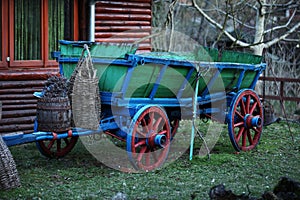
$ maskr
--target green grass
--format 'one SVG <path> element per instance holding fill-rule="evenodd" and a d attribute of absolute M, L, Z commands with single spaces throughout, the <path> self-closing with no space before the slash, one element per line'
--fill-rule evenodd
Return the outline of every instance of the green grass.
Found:
<path fill-rule="evenodd" d="M 125 173 L 107 167 L 96 160 L 85 148 L 80 141 L 65 158 L 57 159 L 48 159 L 40 155 L 34 143 L 16 146 L 10 148 L 16 162 L 22 186 L 16 189 L 5 191 L 0 191 L 0 199 L 110 199 L 118 192 L 126 193 L 129 199 L 191 199 L 191 195 L 199 199 L 209 199 L 208 192 L 211 187 L 222 183 L 236 194 L 249 193 L 253 197 L 259 197 L 266 191 L 271 191 L 282 176 L 286 176 L 299 181 L 300 177 L 300 153 L 300 125 L 291 123 L 292 133 L 288 133 L 288 128 L 286 122 L 282 122 L 265 127 L 260 143 L 257 148 L 249 152 L 235 153 L 230 141 L 225 127 L 216 145 L 213 149 L 209 160 L 205 157 L 198 156 L 201 141 L 196 138 L 195 143 L 193 160 L 189 161 L 189 150 L 176 161 L 159 170 L 146 173 Z M 178 131 L 183 132 L 188 130 L 189 124 L 184 124 Z M 202 122 L 200 126 L 202 131 L 206 127 Z M 294 142 L 290 139 L 293 134 Z"/>

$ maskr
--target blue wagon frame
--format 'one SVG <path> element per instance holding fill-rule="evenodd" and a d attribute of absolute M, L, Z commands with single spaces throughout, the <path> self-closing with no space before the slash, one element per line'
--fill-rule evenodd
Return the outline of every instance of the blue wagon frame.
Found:
<path fill-rule="evenodd" d="M 249 64 L 222 62 L 202 62 L 168 59 L 143 55 L 129 54 L 122 59 L 93 58 L 93 64 L 111 64 L 128 67 L 125 78 L 120 92 L 112 92 L 100 91 L 102 114 L 98 130 L 92 130 L 77 128 L 61 133 L 46 132 L 37 130 L 37 124 L 35 124 L 34 132 L 29 134 L 14 134 L 4 135 L 3 139 L 8 146 L 18 145 L 23 143 L 36 142 L 42 154 L 49 157 L 56 156 L 63 156 L 69 152 L 74 146 L 79 136 L 105 133 L 126 142 L 126 148 L 129 159 L 136 169 L 147 170 L 152 170 L 162 165 L 166 158 L 168 153 L 171 139 L 174 137 L 181 119 L 191 119 L 195 113 L 199 117 L 211 118 L 214 113 L 220 114 L 223 123 L 227 123 L 229 136 L 234 148 L 238 151 L 245 151 L 253 149 L 258 143 L 261 135 L 263 123 L 263 111 L 261 102 L 259 97 L 254 90 L 256 84 L 262 72 L 266 68 L 266 64 L 262 63 L 258 64 Z M 146 140 L 147 149 L 142 152 L 160 149 L 165 149 L 154 163 L 145 163 L 141 158 L 136 156 L 138 150 L 135 147 L 139 141 L 135 133 L 136 125 L 146 119 L 140 119 L 145 112 L 153 112 L 165 121 L 165 125 L 164 134 L 160 134 L 150 135 Z M 132 74 L 136 67 L 140 67 L 148 63 L 154 63 L 162 66 L 148 97 L 127 97 L 125 96 Z M 170 66 L 188 68 L 188 72 L 177 93 L 175 98 L 155 98 L 157 91 L 166 70 Z M 193 73 L 197 72 L 197 77 L 201 77 L 205 69 L 212 69 L 213 67 L 216 72 L 207 83 L 204 90 L 200 94 L 195 96 L 196 100 L 194 102 L 194 96 L 188 97 L 182 96 L 184 90 L 192 77 Z M 211 89 L 224 69 L 231 69 L 240 71 L 234 88 L 229 91 L 223 91 L 214 93 L 210 93 Z M 60 153 L 55 149 L 44 149 L 48 147 L 40 146 L 45 141 L 59 141 L 65 139 L 67 144 Z M 77 63 L 80 58 L 72 57 L 62 57 L 58 51 L 55 55 L 60 67 L 60 74 L 64 77 L 63 63 Z M 241 88 L 242 82 L 247 71 L 253 71 L 256 73 L 249 88 Z M 211 102 L 226 102 L 217 107 L 211 107 Z M 124 123 L 125 120 L 128 126 L 120 128 L 120 124 Z M 117 113 L 112 114 L 112 107 L 117 108 Z M 196 104 L 196 111 L 193 110 Z"/>

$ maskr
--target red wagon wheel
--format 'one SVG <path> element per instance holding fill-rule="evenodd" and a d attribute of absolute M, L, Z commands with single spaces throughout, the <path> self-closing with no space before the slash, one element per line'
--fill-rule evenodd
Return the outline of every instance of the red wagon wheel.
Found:
<path fill-rule="evenodd" d="M 228 130 L 231 142 L 237 151 L 246 151 L 251 150 L 256 147 L 260 139 L 262 131 L 263 125 L 263 110 L 261 102 L 256 92 L 250 89 L 246 89 L 240 91 L 236 96 L 232 102 L 229 110 L 228 117 L 229 117 L 228 124 Z"/>
<path fill-rule="evenodd" d="M 36 143 L 37 147 L 42 154 L 43 155 L 50 158 L 59 158 L 64 156 L 70 152 L 73 148 L 77 142 L 78 138 L 78 136 L 74 136 L 72 137 L 60 139 L 46 140 L 37 141 Z"/>
<path fill-rule="evenodd" d="M 45 140 L 42 140 L 36 141 L 36 145 L 41 154 L 47 157 L 52 158 L 57 158 L 62 157 L 69 153 L 74 147 L 78 140 L 78 136 L 74 136 L 70 137 L 61 139 Z M 35 119 L 34 124 L 34 132 L 37 132 L 38 130 L 38 124 L 37 119 Z"/>
<path fill-rule="evenodd" d="M 127 146 L 127 152 L 130 160 L 133 165 L 137 170 L 150 171 L 162 166 L 166 159 L 167 158 L 170 146 L 171 133 L 171 129 L 169 121 L 167 116 L 164 110 L 157 106 L 150 106 L 150 105 L 142 108 L 135 114 L 131 124 L 129 133 L 128 133 L 126 142 Z"/>

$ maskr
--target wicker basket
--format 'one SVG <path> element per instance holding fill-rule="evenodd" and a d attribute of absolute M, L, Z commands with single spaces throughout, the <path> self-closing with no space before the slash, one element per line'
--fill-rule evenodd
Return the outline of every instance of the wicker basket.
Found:
<path fill-rule="evenodd" d="M 68 93 L 71 104 L 72 110 L 72 126 L 89 129 L 96 130 L 98 129 L 99 125 L 100 116 L 101 108 L 99 92 L 98 79 L 96 76 L 96 71 L 93 66 L 91 57 L 87 46 L 85 45 L 82 55 L 72 75 L 69 80 L 69 84 Z M 87 56 L 85 57 L 83 56 L 85 51 L 87 51 Z"/>
<path fill-rule="evenodd" d="M 0 137 L 0 188 L 1 190 L 5 190 L 15 188 L 21 186 L 20 181 L 15 163 L 10 151 L 9 150 L 7 146 L 3 140 L 1 136 Z"/>

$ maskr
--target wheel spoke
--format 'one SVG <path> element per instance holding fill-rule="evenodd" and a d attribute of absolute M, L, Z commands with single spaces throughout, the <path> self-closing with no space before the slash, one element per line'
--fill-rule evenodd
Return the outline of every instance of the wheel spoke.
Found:
<path fill-rule="evenodd" d="M 138 129 L 136 131 L 138 135 L 141 135 L 139 136 L 137 137 L 139 138 L 146 138 L 147 131 L 146 133 L 145 133 Z"/>
<path fill-rule="evenodd" d="M 247 114 L 245 106 L 243 99 L 241 99 L 240 101 L 241 109 L 242 112 L 244 116 L 245 115 Z"/>
<path fill-rule="evenodd" d="M 47 149 L 51 149 L 53 146 L 55 142 L 55 140 L 51 140 L 47 146 Z"/>
<path fill-rule="evenodd" d="M 136 148 L 140 146 L 146 145 L 146 140 L 142 140 L 140 141 L 133 146 Z"/>
<path fill-rule="evenodd" d="M 163 135 L 167 133 L 167 131 L 165 130 L 161 130 L 161 131 L 156 134 L 159 135 Z"/>
<path fill-rule="evenodd" d="M 247 96 L 246 105 L 246 114 L 248 114 L 250 110 L 250 104 L 251 96 L 249 95 Z"/>
<path fill-rule="evenodd" d="M 158 120 L 157 118 L 157 121 L 154 123 L 153 130 L 156 131 L 158 130 L 158 127 L 162 120 L 161 116 Z"/>
<path fill-rule="evenodd" d="M 251 131 L 249 130 L 248 129 L 247 134 L 248 140 L 250 145 L 253 145 L 253 140 L 251 135 Z"/>
<path fill-rule="evenodd" d="M 149 130 L 153 130 L 153 125 L 154 121 L 153 123 L 154 117 L 154 112 L 152 112 L 148 115 L 150 115 L 148 126 L 148 130 L 151 131 Z"/>
<path fill-rule="evenodd" d="M 254 102 L 254 104 L 253 104 L 251 109 L 249 113 L 250 114 L 252 115 L 258 103 L 259 102 Z"/>
<path fill-rule="evenodd" d="M 141 124 L 145 132 L 149 132 L 149 129 L 145 118 L 143 118 L 141 122 Z"/>
<path fill-rule="evenodd" d="M 238 132 L 237 137 L 236 135 L 236 140 L 237 142 L 241 140 L 240 139 L 243 134 L 245 127 L 241 127 Z"/>
<path fill-rule="evenodd" d="M 244 126 L 244 122 L 242 121 L 234 124 L 234 128 L 237 127 L 239 127 Z"/>
<path fill-rule="evenodd" d="M 235 110 L 235 114 L 237 114 L 239 118 L 240 117 L 242 119 L 244 119 L 244 117 L 240 112 L 236 111 Z"/>
<path fill-rule="evenodd" d="M 245 147 L 246 145 L 247 139 L 246 141 L 247 137 L 246 139 L 248 130 L 246 129 L 247 130 L 243 132 L 242 137 L 242 146 Z"/>
<path fill-rule="evenodd" d="M 140 162 L 141 161 L 143 156 L 147 149 L 147 146 L 143 146 L 138 154 L 138 156 L 137 160 Z"/>

